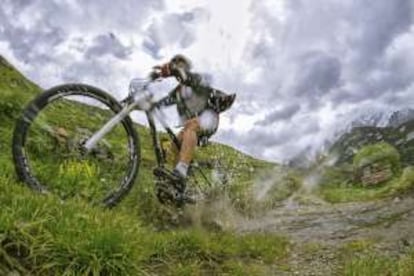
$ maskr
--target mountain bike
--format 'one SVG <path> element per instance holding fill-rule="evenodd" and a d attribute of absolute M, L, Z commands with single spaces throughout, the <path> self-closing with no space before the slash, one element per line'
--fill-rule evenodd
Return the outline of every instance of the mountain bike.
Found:
<path fill-rule="evenodd" d="M 161 135 L 180 148 L 180 143 L 172 128 L 167 124 L 161 108 L 157 104 L 149 87 L 154 81 L 150 79 L 133 79 L 130 83 L 128 96 L 120 101 L 101 89 L 85 84 L 64 84 L 46 90 L 29 103 L 16 123 L 13 138 L 12 150 L 16 173 L 20 180 L 39 193 L 53 193 L 64 199 L 72 197 L 81 197 L 95 203 L 102 204 L 107 207 L 115 207 L 128 193 L 136 181 L 142 157 L 149 159 L 148 149 L 152 149 L 155 156 L 155 165 L 153 172 L 156 195 L 161 203 L 171 203 L 182 206 L 188 202 L 179 197 L 164 169 L 167 163 L 166 151 L 162 144 Z M 214 186 L 213 179 L 207 172 L 212 168 L 212 163 L 194 162 L 190 166 L 187 186 L 193 195 L 192 199 L 200 200 L 208 187 Z M 140 111 L 145 114 L 149 128 L 149 136 L 153 145 L 142 153 L 140 136 L 137 132 L 130 115 L 131 111 Z M 157 123 L 162 125 L 165 133 L 160 134 L 157 129 Z M 222 176 L 220 182 L 227 182 Z"/>

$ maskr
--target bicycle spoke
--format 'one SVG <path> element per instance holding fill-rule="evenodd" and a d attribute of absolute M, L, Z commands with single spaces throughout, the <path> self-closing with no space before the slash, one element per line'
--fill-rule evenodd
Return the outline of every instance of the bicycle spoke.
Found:
<path fill-rule="evenodd" d="M 75 97 L 66 97 L 57 99 L 39 112 L 32 122 L 26 138 L 25 150 L 33 176 L 49 190 L 63 198 L 78 196 L 92 200 L 102 200 L 106 195 L 116 189 L 126 173 L 130 154 L 128 150 L 129 143 L 128 138 L 122 126 L 118 126 L 110 133 L 104 137 L 90 153 L 85 155 L 81 150 L 82 143 L 92 136 L 99 128 L 115 114 L 111 111 L 98 108 L 99 103 L 90 98 Z M 88 102 L 87 106 L 84 102 Z"/>

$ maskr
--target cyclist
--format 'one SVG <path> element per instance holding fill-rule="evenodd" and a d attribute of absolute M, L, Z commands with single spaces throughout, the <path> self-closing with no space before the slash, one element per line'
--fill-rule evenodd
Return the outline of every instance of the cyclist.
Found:
<path fill-rule="evenodd" d="M 228 95 L 223 92 L 209 86 L 205 76 L 197 73 L 191 72 L 192 66 L 191 61 L 183 55 L 179 54 L 173 57 L 169 62 L 154 67 L 154 71 L 149 75 L 153 79 L 175 77 L 179 84 L 165 97 L 158 101 L 157 106 L 165 106 L 176 105 L 177 109 L 183 128 L 178 135 L 178 139 L 181 145 L 179 151 L 173 143 L 171 151 L 174 153 L 175 167 L 172 172 L 165 170 L 164 172 L 173 183 L 179 194 L 183 195 L 185 190 L 185 184 L 189 166 L 192 160 L 195 149 L 197 145 L 206 144 L 207 141 L 217 130 L 219 122 L 219 114 L 231 107 L 235 99 L 235 94 Z"/>

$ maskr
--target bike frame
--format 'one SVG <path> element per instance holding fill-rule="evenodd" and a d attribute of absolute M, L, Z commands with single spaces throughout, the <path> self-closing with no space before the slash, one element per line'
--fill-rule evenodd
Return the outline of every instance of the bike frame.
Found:
<path fill-rule="evenodd" d="M 155 118 L 159 121 L 170 138 L 179 150 L 181 148 L 181 144 L 177 137 L 167 123 L 165 122 L 162 110 L 156 106 L 152 98 L 153 95 L 148 91 L 148 86 L 154 81 L 150 80 L 140 79 L 134 79 L 138 82 L 142 82 L 138 88 L 132 87 L 134 80 L 131 81 L 129 96 L 120 102 L 125 104 L 124 105 L 120 112 L 113 117 L 99 130 L 90 137 L 83 145 L 85 151 L 88 152 L 94 148 L 98 142 L 130 113 L 135 110 L 140 110 L 145 112 L 149 126 L 157 164 L 158 167 L 164 167 L 166 163 L 165 156 L 163 153 L 160 139 L 156 127 Z M 191 168 L 196 169 L 201 175 L 206 183 L 210 186 L 213 186 L 205 174 L 202 170 L 199 165 L 192 164 Z M 142 96 L 138 97 L 140 93 Z"/>
<path fill-rule="evenodd" d="M 162 148 L 159 136 L 157 131 L 153 113 L 147 111 L 146 114 L 150 129 L 150 131 L 154 148 L 157 164 L 160 167 L 164 166 L 165 162 L 166 164 L 165 156 L 162 151 Z M 168 125 L 162 120 L 159 119 L 159 120 L 163 126 L 164 129 L 167 133 L 172 141 L 176 146 L 179 149 L 181 145 L 177 137 Z"/>
<path fill-rule="evenodd" d="M 113 117 L 100 129 L 95 133 L 85 142 L 83 146 L 86 151 L 87 152 L 91 151 L 101 139 L 134 110 L 140 110 L 145 112 L 150 129 L 153 144 L 157 163 L 158 166 L 164 166 L 165 162 L 165 158 L 162 152 L 162 149 L 159 137 L 157 131 L 154 117 L 156 117 L 173 142 L 177 147 L 179 149 L 181 145 L 177 137 L 167 123 L 163 120 L 162 111 L 153 104 L 155 104 L 152 100 L 152 94 L 148 90 L 148 86 L 153 82 L 149 80 L 134 79 L 138 82 L 142 82 L 139 88 L 132 87 L 133 81 L 131 81 L 130 90 L 128 97 L 121 101 L 124 105 L 120 112 Z M 141 93 L 142 97 L 136 97 Z"/>

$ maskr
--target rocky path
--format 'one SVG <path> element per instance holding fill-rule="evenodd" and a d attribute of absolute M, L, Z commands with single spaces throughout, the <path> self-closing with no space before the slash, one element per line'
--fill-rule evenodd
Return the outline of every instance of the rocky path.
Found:
<path fill-rule="evenodd" d="M 414 194 L 396 198 L 369 202 L 334 204 L 316 201 L 312 204 L 300 204 L 289 198 L 281 208 L 273 210 L 262 216 L 252 219 L 239 221 L 236 227 L 240 232 L 276 232 L 288 236 L 293 242 L 292 252 L 289 262 L 290 269 L 287 273 L 274 268 L 268 274 L 281 275 L 335 275 L 340 263 L 338 256 L 339 249 L 349 242 L 363 240 L 374 241 L 376 251 L 392 256 L 398 256 L 414 246 Z"/>
<path fill-rule="evenodd" d="M 237 228 L 242 232 L 258 231 L 277 232 L 285 234 L 297 241 L 305 242 L 310 241 L 318 241 L 326 243 L 335 243 L 339 240 L 346 240 L 367 237 L 389 240 L 394 240 L 406 238 L 408 242 L 413 241 L 414 235 L 414 195 L 380 201 L 355 203 L 334 204 L 322 203 L 307 205 L 303 205 L 290 201 L 282 207 L 271 211 L 264 216 L 253 219 L 241 221 Z"/>

